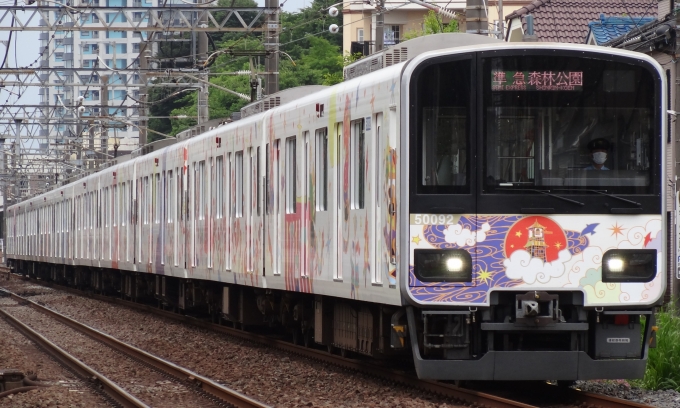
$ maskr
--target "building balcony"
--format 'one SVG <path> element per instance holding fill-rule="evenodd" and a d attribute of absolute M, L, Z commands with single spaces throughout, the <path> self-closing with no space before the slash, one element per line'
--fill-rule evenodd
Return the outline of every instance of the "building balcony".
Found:
<path fill-rule="evenodd" d="M 47 33 L 41 32 L 39 35 L 39 40 L 49 40 L 50 36 L 49 33 Z"/>
<path fill-rule="evenodd" d="M 73 45 L 74 41 L 73 37 L 67 37 L 63 39 L 63 44 L 66 45 Z"/>
<path fill-rule="evenodd" d="M 364 56 L 370 55 L 372 46 L 376 43 L 373 41 L 362 41 L 360 42 L 356 41 L 351 43 L 350 50 L 350 55 L 360 54 Z"/>

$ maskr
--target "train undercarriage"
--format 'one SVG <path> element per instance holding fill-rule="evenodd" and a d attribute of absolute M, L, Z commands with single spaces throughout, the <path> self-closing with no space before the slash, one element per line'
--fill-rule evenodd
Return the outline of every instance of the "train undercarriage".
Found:
<path fill-rule="evenodd" d="M 117 297 L 242 328 L 260 328 L 286 333 L 298 344 L 322 346 L 345 355 L 352 353 L 378 358 L 410 356 L 421 378 L 457 380 L 568 380 L 602 378 L 638 378 L 643 376 L 648 349 L 655 346 L 654 308 L 630 310 L 609 308 L 584 308 L 581 292 L 492 292 L 489 308 L 421 309 L 410 306 L 396 307 L 316 295 L 297 293 L 143 273 L 15 260 L 9 260 L 13 269 L 23 275 L 100 294 Z"/>

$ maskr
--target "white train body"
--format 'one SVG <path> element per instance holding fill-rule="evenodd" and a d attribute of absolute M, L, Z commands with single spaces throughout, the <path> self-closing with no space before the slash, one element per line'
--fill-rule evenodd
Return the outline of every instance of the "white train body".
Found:
<path fill-rule="evenodd" d="M 262 318 L 314 335 L 315 342 L 370 354 L 410 348 L 421 377 L 452 379 L 565 379 L 640 376 L 644 370 L 653 306 L 659 304 L 665 291 L 666 220 L 664 170 L 665 126 L 662 69 L 647 56 L 583 46 L 491 43 L 485 40 L 481 44 L 426 53 L 220 127 L 153 153 L 129 160 L 8 208 L 7 256 L 20 271 L 56 279 L 74 274 L 103 290 L 100 271 L 121 271 L 120 290 L 131 297 L 129 277 L 150 282 L 157 297 L 173 304 L 165 279 L 176 278 L 180 308 L 204 298 L 226 318 L 249 325 Z M 498 52 L 502 55 L 584 54 L 585 58 L 634 62 L 656 76 L 654 104 L 644 111 L 655 123 L 636 113 L 637 139 L 652 146 L 642 153 L 660 162 L 627 164 L 621 149 L 609 152 L 617 160 L 620 187 L 629 182 L 645 198 L 594 187 L 572 196 L 567 189 L 585 189 L 571 174 L 584 153 L 559 147 L 557 126 L 591 111 L 573 112 L 558 108 L 534 113 L 499 113 L 496 119 L 461 122 L 477 115 L 450 108 L 423 108 L 418 124 L 411 110 L 429 95 L 416 97 L 415 79 L 428 86 L 429 66 L 452 58 L 482 65 L 484 56 Z M 429 114 L 452 132 L 486 126 L 488 136 L 467 138 L 466 147 L 449 148 L 444 156 L 416 138 L 428 133 Z M 622 262 L 654 263 L 654 274 L 630 281 L 603 279 L 603 258 L 635 249 L 644 251 L 635 261 L 611 261 L 614 268 Z M 441 250 L 451 250 L 454 260 L 440 258 L 452 270 L 468 268 L 469 278 L 438 279 L 421 272 L 438 261 Z M 288 300 L 307 312 L 295 325 L 287 322 Z M 503 148 L 504 135 L 520 130 L 533 134 Z M 499 148 L 481 151 L 482 140 L 489 144 L 496 125 Z M 470 83 L 483 82 L 484 68 L 474 66 Z M 592 108 L 595 123 L 611 123 L 611 117 Z M 555 334 L 571 339 L 551 350 Z M 647 315 L 645 337 L 640 339 L 640 315 Z M 439 155 L 434 167 L 424 158 L 430 150 Z M 524 156 L 507 153 L 527 142 Z M 619 330 L 602 329 L 599 321 L 618 324 Z M 349 335 L 338 332 L 343 324 L 354 325 Z M 486 84 L 471 92 L 483 100 Z M 202 287 L 203 298 L 188 290 L 193 287 Z M 620 107 L 615 120 L 633 108 Z M 487 116 L 505 109 L 498 107 L 485 110 Z M 453 340 L 428 340 L 428 334 Z M 358 332 L 371 331 L 369 340 Z M 88 270 L 94 278 L 80 277 Z"/>

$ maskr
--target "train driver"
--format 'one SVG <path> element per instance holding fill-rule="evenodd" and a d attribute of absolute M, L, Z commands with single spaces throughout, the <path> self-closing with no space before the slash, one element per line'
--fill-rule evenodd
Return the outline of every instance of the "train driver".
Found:
<path fill-rule="evenodd" d="M 604 164 L 607 159 L 607 155 L 610 148 L 610 143 L 606 139 L 602 138 L 597 138 L 592 140 L 588 143 L 587 147 L 590 152 L 591 164 L 584 170 L 610 170 Z"/>

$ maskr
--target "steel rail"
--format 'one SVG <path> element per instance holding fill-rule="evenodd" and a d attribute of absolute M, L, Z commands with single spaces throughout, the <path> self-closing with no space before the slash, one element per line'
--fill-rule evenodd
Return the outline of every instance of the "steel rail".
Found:
<path fill-rule="evenodd" d="M 192 371 L 160 358 L 131 345 L 125 343 L 111 336 L 77 321 L 30 300 L 8 291 L 11 297 L 19 302 L 26 304 L 64 324 L 132 358 L 180 380 L 191 384 L 219 399 L 237 408 L 270 408 L 264 404 L 236 391 L 215 382 Z"/>
<path fill-rule="evenodd" d="M 103 392 L 123 407 L 128 408 L 146 408 L 150 407 L 95 370 L 80 361 L 61 348 L 8 313 L 4 310 L 0 308 L 0 314 L 13 326 L 26 337 L 43 348 L 46 352 L 54 357 L 61 363 L 69 368 L 81 378 L 88 381 L 95 381 L 102 386 Z"/>
<path fill-rule="evenodd" d="M 287 342 L 229 327 L 199 320 L 195 318 L 160 309 L 153 306 L 91 293 L 52 283 L 29 278 L 16 274 L 17 276 L 39 284 L 68 292 L 154 314 L 201 328 L 222 333 L 229 336 L 257 343 L 314 360 L 334 365 L 343 368 L 362 372 L 373 376 L 462 401 L 471 404 L 478 404 L 493 408 L 537 408 L 532 405 L 496 396 L 488 393 L 476 391 L 436 381 L 419 379 L 415 376 L 356 360 L 346 358 L 326 352 L 297 345 Z M 654 408 L 653 406 L 604 395 L 570 389 L 564 389 L 546 383 L 545 387 L 552 392 L 562 392 L 566 400 L 573 400 L 580 404 L 602 408 Z"/>

